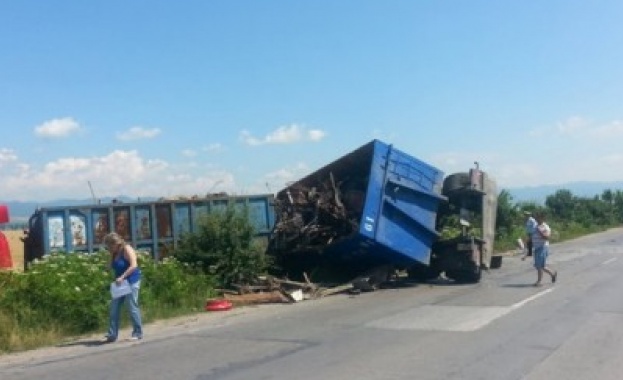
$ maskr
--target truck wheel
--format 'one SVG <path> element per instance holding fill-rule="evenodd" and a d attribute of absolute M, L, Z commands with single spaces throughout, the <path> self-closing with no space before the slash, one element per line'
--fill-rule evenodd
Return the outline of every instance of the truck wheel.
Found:
<path fill-rule="evenodd" d="M 479 265 L 473 270 L 465 273 L 465 282 L 470 283 L 477 283 L 481 280 L 482 274 L 482 269 Z"/>
<path fill-rule="evenodd" d="M 482 274 L 482 269 L 478 266 L 476 266 L 470 270 L 461 270 L 447 271 L 446 276 L 451 279 L 458 283 L 477 283 L 480 281 Z"/>

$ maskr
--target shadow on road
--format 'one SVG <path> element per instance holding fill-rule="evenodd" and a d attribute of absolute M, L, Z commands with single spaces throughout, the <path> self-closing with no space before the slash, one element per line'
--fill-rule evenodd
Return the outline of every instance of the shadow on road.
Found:
<path fill-rule="evenodd" d="M 96 340 L 82 340 L 70 342 L 62 343 L 56 346 L 60 348 L 72 347 L 76 346 L 93 347 L 100 346 L 109 344 L 112 342 L 108 342 L 98 339 L 94 339 Z"/>

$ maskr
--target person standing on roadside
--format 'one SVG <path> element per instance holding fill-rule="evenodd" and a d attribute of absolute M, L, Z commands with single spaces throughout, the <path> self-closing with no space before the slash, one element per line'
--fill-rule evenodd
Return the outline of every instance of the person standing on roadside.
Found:
<path fill-rule="evenodd" d="M 141 278 L 141 272 L 138 266 L 138 259 L 135 250 L 118 234 L 113 232 L 106 235 L 103 241 L 107 249 L 110 253 L 110 266 L 114 273 L 116 285 L 121 285 L 126 279 L 131 289 L 130 293 L 120 297 L 111 300 L 108 332 L 103 341 L 105 343 L 110 343 L 117 340 L 118 334 L 121 308 L 124 302 L 127 302 L 132 323 L 132 334 L 129 340 L 139 340 L 143 338 L 141 313 L 138 300 Z"/>
<path fill-rule="evenodd" d="M 555 283 L 557 279 L 558 273 L 557 271 L 552 271 L 547 265 L 547 261 L 549 254 L 549 241 L 551 234 L 551 230 L 549 226 L 545 221 L 545 217 L 543 213 L 538 213 L 536 217 L 537 225 L 531 237 L 534 251 L 533 253 L 534 259 L 534 266 L 537 271 L 537 280 L 534 286 L 541 286 L 542 277 L 544 271 L 550 275 L 552 283 Z M 522 260 L 526 257 L 525 255 Z"/>
<path fill-rule="evenodd" d="M 534 233 L 537 226 L 537 222 L 530 211 L 524 211 L 524 215 L 526 216 L 525 226 L 526 240 L 525 244 L 526 248 L 526 256 L 533 256 L 533 244 L 532 237 Z"/>

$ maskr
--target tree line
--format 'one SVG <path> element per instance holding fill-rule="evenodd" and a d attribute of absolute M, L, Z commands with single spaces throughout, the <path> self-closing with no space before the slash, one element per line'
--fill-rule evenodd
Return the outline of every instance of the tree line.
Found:
<path fill-rule="evenodd" d="M 564 240 L 603 230 L 623 224 L 623 190 L 606 189 L 601 194 L 590 197 L 575 196 L 569 189 L 561 189 L 546 197 L 544 204 L 533 202 L 515 202 L 508 190 L 502 190 L 498 197 L 498 204 L 496 226 L 496 245 L 498 249 L 512 248 L 517 238 L 524 235 L 523 229 L 525 220 L 524 211 L 529 211 L 533 213 L 544 212 L 547 222 L 555 233 L 554 237 L 558 240 Z"/>

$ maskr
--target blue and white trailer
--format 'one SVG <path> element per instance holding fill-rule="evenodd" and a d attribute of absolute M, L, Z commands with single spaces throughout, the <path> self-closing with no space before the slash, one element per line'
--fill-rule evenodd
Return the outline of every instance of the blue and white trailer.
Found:
<path fill-rule="evenodd" d="M 53 252 L 93 252 L 103 248 L 103 237 L 110 232 L 116 232 L 135 247 L 141 250 L 149 251 L 155 259 L 166 255 L 167 251 L 176 247 L 179 239 L 184 233 L 196 231 L 201 216 L 220 211 L 232 206 L 240 210 L 245 209 L 258 237 L 268 237 L 274 225 L 273 194 L 234 196 L 222 194 L 207 197 L 176 200 L 156 200 L 150 201 L 98 203 L 91 204 L 40 208 L 29 218 L 27 234 L 24 239 L 24 247 L 25 265 L 36 258 L 40 258 Z"/>

